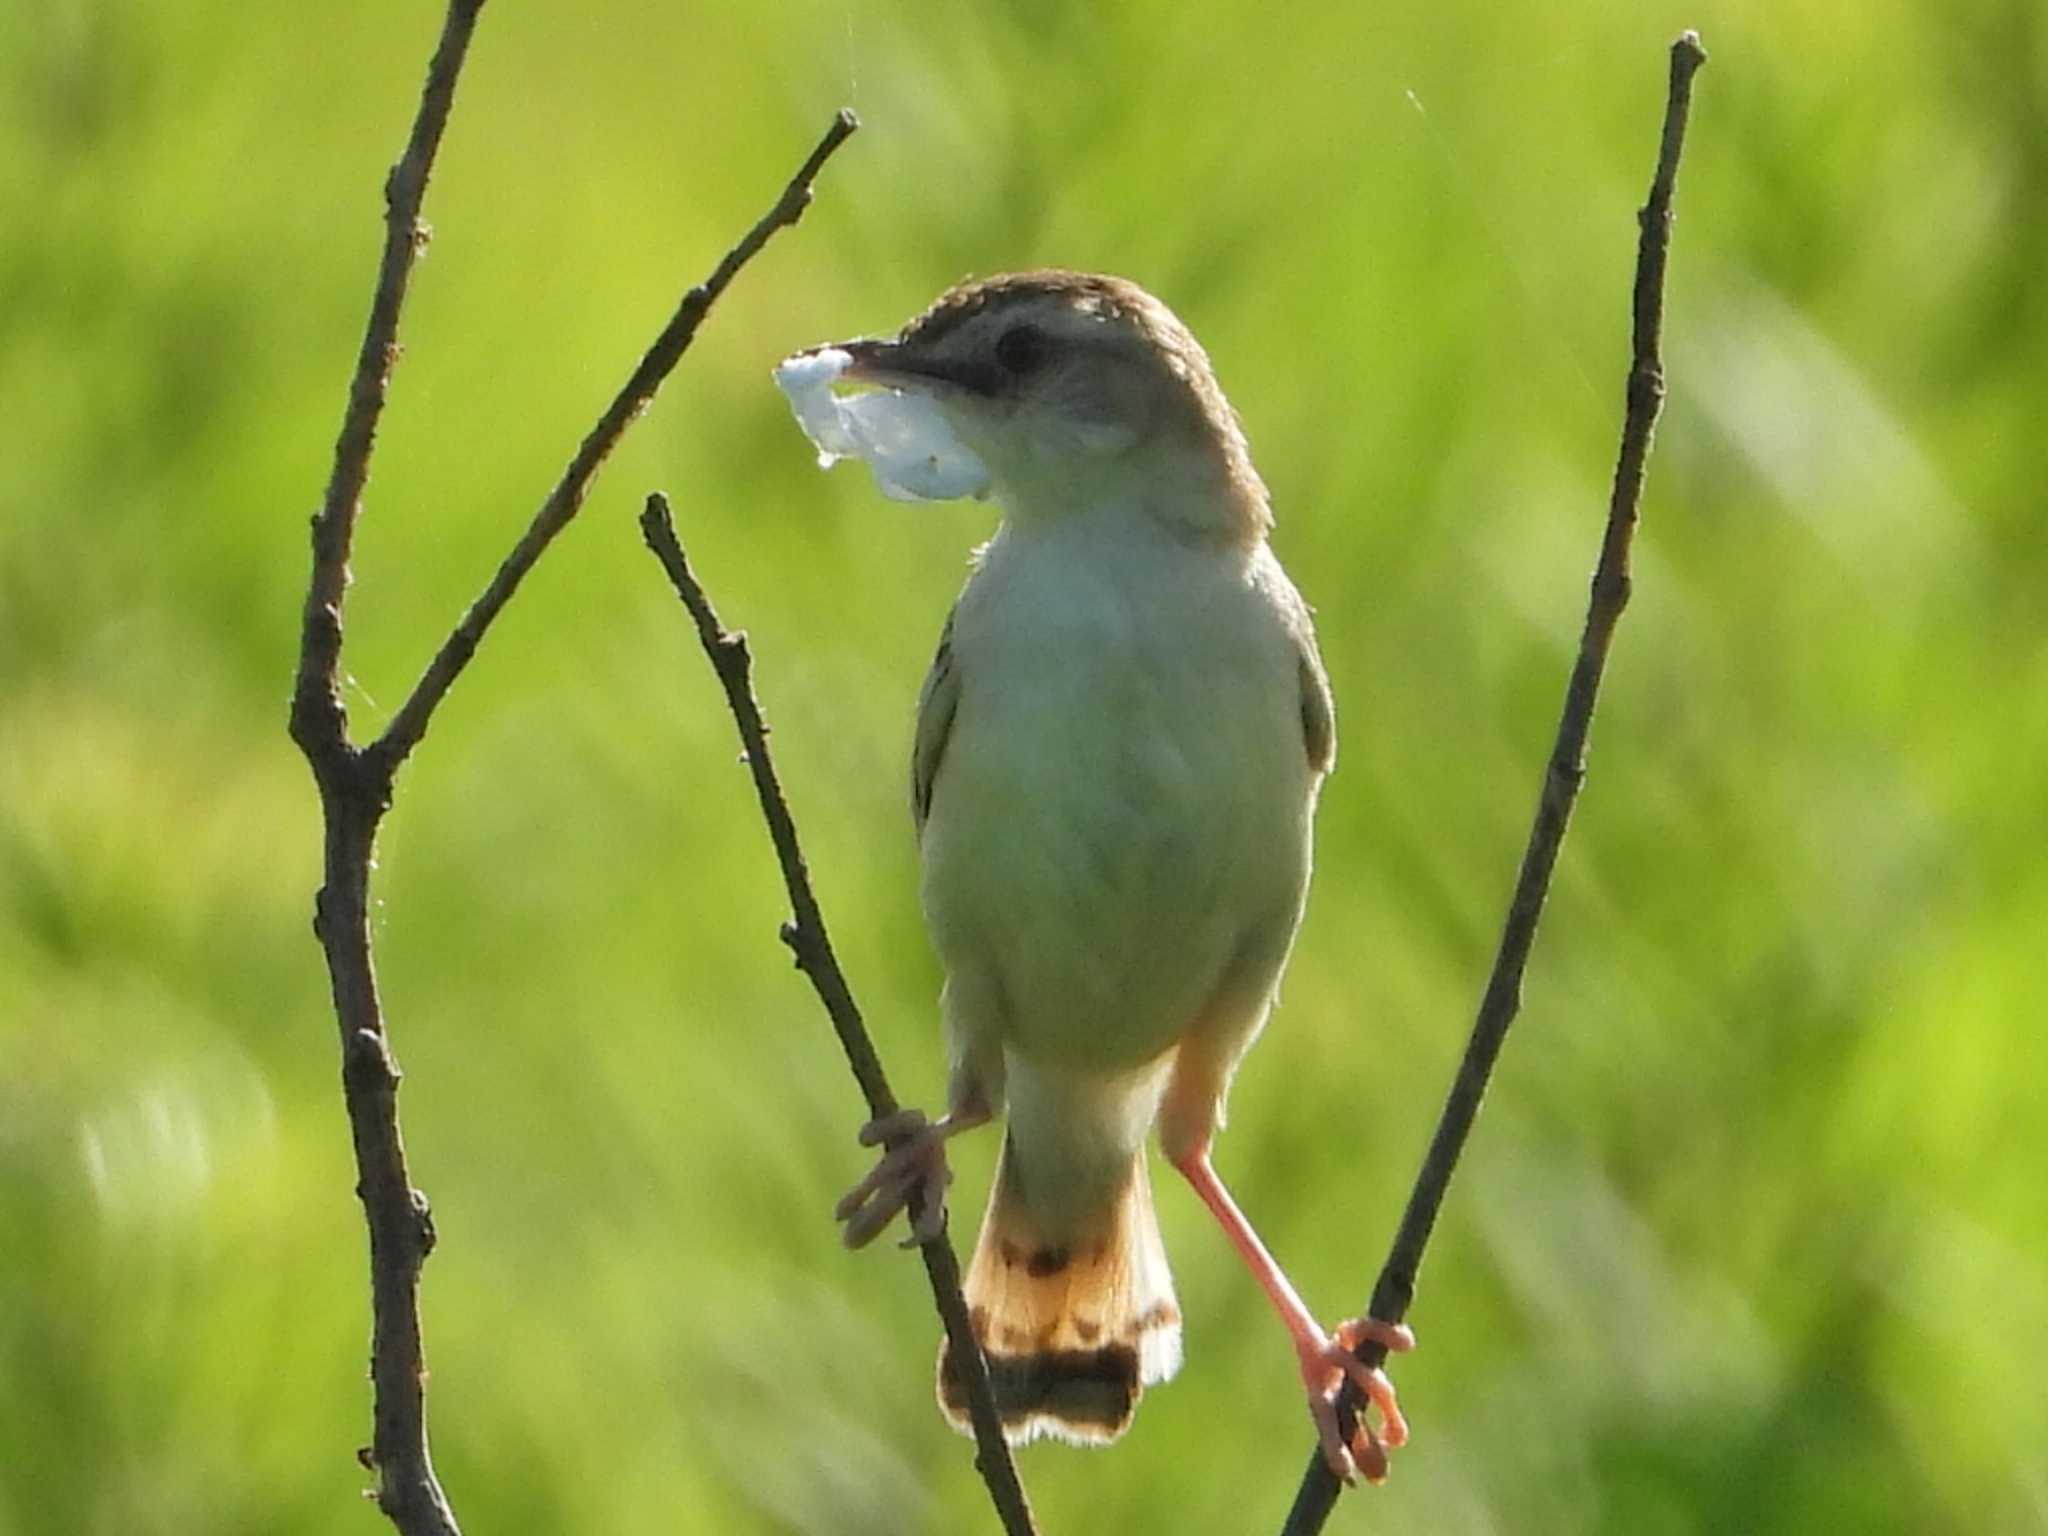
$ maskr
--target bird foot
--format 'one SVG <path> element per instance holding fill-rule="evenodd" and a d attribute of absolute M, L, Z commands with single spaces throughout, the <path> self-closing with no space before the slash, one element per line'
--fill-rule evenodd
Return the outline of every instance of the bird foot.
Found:
<path fill-rule="evenodd" d="M 911 1235 L 901 1246 L 912 1247 L 938 1237 L 945 1228 L 944 1192 L 953 1178 L 945 1160 L 944 1143 L 958 1126 L 945 1122 L 931 1123 L 919 1109 L 905 1109 L 864 1124 L 858 1136 L 861 1145 L 886 1147 L 873 1169 L 835 1206 L 835 1218 L 844 1224 L 842 1239 L 848 1248 L 860 1248 L 871 1242 L 906 1206 L 911 1212 Z"/>
<path fill-rule="evenodd" d="M 1302 1374 L 1323 1455 L 1332 1473 L 1348 1485 L 1361 1474 L 1374 1485 L 1385 1481 L 1388 1470 L 1388 1452 L 1405 1444 L 1409 1434 L 1392 1382 L 1382 1369 L 1367 1364 L 1354 1353 L 1362 1342 L 1376 1343 L 1391 1353 L 1412 1350 L 1415 1337 L 1407 1327 L 1364 1316 L 1340 1324 L 1333 1335 L 1298 1340 Z M 1376 1431 L 1362 1405 L 1347 1443 L 1338 1423 L 1337 1398 L 1347 1378 L 1379 1413 L 1380 1427 Z"/>

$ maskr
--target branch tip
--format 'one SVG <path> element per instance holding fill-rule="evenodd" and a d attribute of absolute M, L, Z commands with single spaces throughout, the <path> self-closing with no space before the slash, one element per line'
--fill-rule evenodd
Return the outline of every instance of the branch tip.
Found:
<path fill-rule="evenodd" d="M 1504 928 L 1470 1038 L 1370 1301 L 1370 1315 L 1390 1323 L 1402 1322 L 1414 1295 L 1420 1265 L 1460 1155 L 1471 1131 L 1506 1034 L 1519 1009 L 1522 979 L 1575 799 L 1583 781 L 1586 742 L 1613 632 L 1631 591 L 1629 565 L 1652 434 L 1665 394 L 1660 352 L 1664 283 L 1671 223 L 1670 207 L 1685 130 L 1693 75 L 1707 57 L 1695 32 L 1687 31 L 1673 43 L 1667 102 L 1650 193 L 1641 212 L 1632 306 L 1631 364 L 1625 387 L 1625 414 L 1605 529 L 1581 639 Z M 1314 1536 L 1323 1529 L 1340 1487 L 1319 1450 L 1311 1454 L 1281 1536 Z M 1356 1386 L 1347 1379 L 1337 1401 L 1340 1429 L 1348 1440 L 1360 1404 Z M 1385 1347 L 1369 1342 L 1356 1353 L 1371 1368 L 1384 1364 Z"/>
<path fill-rule="evenodd" d="M 548 547 L 580 510 L 592 481 L 628 428 L 643 414 L 692 343 L 706 315 L 741 270 L 761 251 L 777 230 L 794 224 L 825 162 L 853 130 L 840 114 L 770 209 L 723 257 L 706 280 L 686 291 L 670 318 L 583 441 L 520 539 L 425 669 L 381 737 L 395 770 L 421 742 L 439 705 L 469 663 L 488 629 Z"/>
<path fill-rule="evenodd" d="M 891 1115 L 899 1107 L 836 957 L 808 876 L 793 817 L 775 771 L 761 709 L 752 689 L 744 635 L 725 632 L 675 533 L 666 497 L 651 493 L 640 520 L 642 534 L 695 625 L 701 645 L 724 690 L 793 912 L 778 933 L 821 1001 L 874 1119 Z M 957 1258 L 942 1227 L 938 1236 L 918 1247 L 954 1359 L 968 1362 L 964 1375 L 977 1454 L 975 1460 L 1007 1536 L 1036 1536 L 1033 1518 L 1004 1435 L 984 1355 L 974 1334 L 962 1292 Z M 850 114 L 842 114 L 840 125 L 850 132 Z M 736 652 L 740 664 L 726 664 Z"/>

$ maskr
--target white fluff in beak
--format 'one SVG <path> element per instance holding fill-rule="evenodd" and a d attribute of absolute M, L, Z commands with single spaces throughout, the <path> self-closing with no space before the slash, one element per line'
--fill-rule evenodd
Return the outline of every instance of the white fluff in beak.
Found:
<path fill-rule="evenodd" d="M 853 361 L 844 350 L 830 348 L 793 355 L 774 369 L 774 380 L 788 398 L 800 427 L 818 450 L 819 467 L 827 468 L 844 457 L 867 462 L 881 491 L 894 500 L 931 501 L 986 496 L 990 483 L 987 468 L 955 435 L 941 412 L 926 395 L 875 389 L 848 397 L 835 394 L 832 387 Z"/>

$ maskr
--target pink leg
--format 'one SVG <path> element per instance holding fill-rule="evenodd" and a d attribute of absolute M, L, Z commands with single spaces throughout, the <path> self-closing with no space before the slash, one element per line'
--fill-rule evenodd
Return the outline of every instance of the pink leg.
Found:
<path fill-rule="evenodd" d="M 1213 1214 L 1272 1303 L 1293 1339 L 1323 1453 L 1333 1473 L 1348 1484 L 1361 1470 L 1372 1483 L 1385 1480 L 1388 1450 L 1405 1444 L 1408 1432 L 1391 1382 L 1383 1371 L 1366 1365 L 1352 1353 L 1359 1343 L 1369 1340 L 1397 1352 L 1414 1348 L 1413 1334 L 1405 1327 L 1363 1317 L 1340 1325 L 1334 1336 L 1325 1334 L 1212 1167 L 1206 1143 L 1173 1161 Z M 1339 1431 L 1334 1401 L 1347 1376 L 1379 1411 L 1384 1429 L 1376 1434 L 1362 1413 L 1348 1448 Z"/>
<path fill-rule="evenodd" d="M 899 1210 L 912 1208 L 911 1235 L 901 1246 L 911 1247 L 939 1236 L 945 1220 L 944 1191 L 952 1179 L 944 1155 L 944 1143 L 953 1136 L 988 1122 L 993 1117 L 985 1104 L 975 1103 L 954 1110 L 936 1122 L 928 1122 L 921 1110 L 907 1109 L 863 1125 L 858 1138 L 863 1146 L 888 1145 L 874 1168 L 835 1206 L 835 1218 L 845 1224 L 843 1240 L 850 1249 L 865 1246 L 887 1226 Z"/>

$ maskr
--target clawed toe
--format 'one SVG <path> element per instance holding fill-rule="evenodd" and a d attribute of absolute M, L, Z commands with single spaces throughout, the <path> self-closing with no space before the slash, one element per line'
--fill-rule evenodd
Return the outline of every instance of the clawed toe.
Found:
<path fill-rule="evenodd" d="M 1383 1370 L 1358 1358 L 1354 1352 L 1362 1343 L 1376 1344 L 1388 1352 L 1404 1352 L 1414 1347 L 1413 1333 L 1404 1326 L 1367 1317 L 1345 1322 L 1320 1347 L 1304 1349 L 1302 1365 L 1311 1410 L 1326 1463 L 1337 1477 L 1349 1484 L 1360 1474 L 1375 1485 L 1386 1480 L 1389 1451 L 1404 1446 L 1410 1435 L 1392 1383 Z M 1376 1430 L 1362 1410 L 1347 1443 L 1338 1423 L 1337 1398 L 1347 1378 L 1377 1413 L 1381 1424 Z"/>
<path fill-rule="evenodd" d="M 871 1146 L 893 1142 L 877 1161 L 875 1167 L 837 1203 L 833 1215 L 844 1224 L 842 1239 L 850 1249 L 868 1245 L 906 1206 L 912 1210 L 912 1234 L 904 1246 L 913 1246 L 936 1238 L 944 1227 L 943 1193 L 952 1178 L 944 1157 L 944 1137 L 918 1110 L 908 1109 L 868 1122 L 859 1133 L 860 1143 Z"/>
<path fill-rule="evenodd" d="M 942 1197 L 944 1189 L 951 1184 L 951 1171 L 941 1166 L 943 1177 L 938 1190 L 920 1206 L 915 1200 L 910 1202 L 910 1233 L 898 1243 L 899 1249 L 912 1249 L 937 1239 L 944 1234 L 946 1222 L 946 1208 Z"/>
<path fill-rule="evenodd" d="M 1376 1343 L 1390 1353 L 1404 1353 L 1412 1351 L 1416 1344 L 1414 1333 L 1404 1324 L 1390 1323 L 1368 1316 L 1361 1316 L 1339 1324 L 1332 1337 L 1347 1352 L 1355 1352 L 1362 1343 Z"/>
<path fill-rule="evenodd" d="M 863 1125 L 857 1135 L 858 1144 L 865 1146 L 878 1146 L 895 1139 L 912 1136 L 928 1130 L 929 1124 L 923 1111 L 915 1108 L 903 1108 L 889 1115 L 876 1118 Z"/>
<path fill-rule="evenodd" d="M 1389 1470 L 1388 1451 L 1391 1447 L 1361 1417 L 1353 1434 L 1349 1447 L 1350 1458 L 1357 1475 L 1363 1476 L 1368 1483 L 1377 1486 L 1387 1481 Z"/>
<path fill-rule="evenodd" d="M 904 1194 L 930 1174 L 926 1165 L 935 1164 L 943 1170 L 942 1146 L 923 1129 L 883 1153 L 872 1170 L 836 1204 L 834 1217 L 845 1222 L 872 1200 L 900 1187 Z"/>
<path fill-rule="evenodd" d="M 1381 1437 L 1389 1450 L 1405 1445 L 1410 1434 L 1393 1385 L 1384 1370 L 1367 1364 L 1355 1354 L 1361 1342 L 1377 1343 L 1389 1353 L 1404 1353 L 1416 1347 L 1413 1332 L 1403 1325 L 1389 1324 L 1367 1317 L 1347 1321 L 1336 1330 L 1334 1340 L 1338 1361 L 1347 1376 L 1379 1411 L 1382 1423 Z"/>

